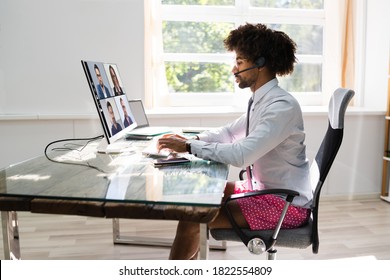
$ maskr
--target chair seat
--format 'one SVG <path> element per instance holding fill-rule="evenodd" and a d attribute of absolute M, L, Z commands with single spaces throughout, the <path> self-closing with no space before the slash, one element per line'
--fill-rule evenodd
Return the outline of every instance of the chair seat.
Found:
<path fill-rule="evenodd" d="M 281 229 L 276 242 L 276 246 L 280 247 L 284 247 L 304 249 L 308 247 L 312 244 L 312 220 L 310 219 L 309 223 L 305 226 L 293 229 Z M 240 242 L 242 240 L 240 238 L 233 229 L 210 229 L 210 233 L 213 238 L 220 241 L 223 240 L 232 241 L 236 241 Z M 269 239 L 273 235 L 273 230 L 252 231 L 248 229 L 243 229 L 243 232 L 249 237 L 258 237 L 265 240 Z"/>

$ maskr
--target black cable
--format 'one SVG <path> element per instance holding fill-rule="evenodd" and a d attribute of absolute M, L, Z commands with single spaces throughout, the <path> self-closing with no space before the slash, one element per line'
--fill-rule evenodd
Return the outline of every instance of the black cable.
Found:
<path fill-rule="evenodd" d="M 88 167 L 96 170 L 103 173 L 108 173 L 103 170 L 95 166 L 89 164 L 89 163 L 85 164 L 79 163 L 70 162 L 58 161 L 53 159 L 48 156 L 47 151 L 50 146 L 57 143 L 71 141 L 87 141 L 87 143 L 83 145 L 78 145 L 82 148 L 78 149 L 74 148 L 65 148 L 67 147 L 61 148 L 54 148 L 51 150 L 64 151 L 66 150 L 71 151 L 77 151 L 81 152 L 88 144 L 92 142 L 103 138 L 104 136 L 103 135 L 99 135 L 99 136 L 91 138 L 82 138 L 64 139 L 58 140 L 51 142 L 46 146 L 44 150 L 44 154 L 47 159 L 52 162 L 64 164 L 75 165 Z"/>
<path fill-rule="evenodd" d="M 75 148 L 71 148 L 71 146 L 80 147 L 82 147 L 82 149 L 85 145 L 73 143 L 68 143 L 63 145 L 65 146 L 62 148 L 53 148 L 52 151 L 69 151 L 78 150 Z M 67 147 L 68 146 L 70 147 Z"/>

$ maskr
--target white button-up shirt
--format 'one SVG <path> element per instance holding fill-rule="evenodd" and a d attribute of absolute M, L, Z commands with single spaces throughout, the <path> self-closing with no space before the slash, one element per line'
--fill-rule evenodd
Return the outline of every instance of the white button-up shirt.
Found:
<path fill-rule="evenodd" d="M 309 207 L 312 197 L 312 192 L 310 181 L 309 163 L 306 157 L 306 147 L 304 143 L 305 136 L 301 109 L 295 98 L 278 86 L 278 80 L 275 78 L 256 90 L 253 95 L 253 102 L 250 113 L 249 133 L 246 138 L 246 113 L 231 123 L 217 129 L 211 130 L 198 135 L 200 140 L 191 140 L 191 153 L 201 158 L 220 162 L 242 168 L 253 165 L 253 179 L 259 188 L 280 188 L 296 190 L 301 194 L 293 200 L 293 205 L 304 207 Z"/>

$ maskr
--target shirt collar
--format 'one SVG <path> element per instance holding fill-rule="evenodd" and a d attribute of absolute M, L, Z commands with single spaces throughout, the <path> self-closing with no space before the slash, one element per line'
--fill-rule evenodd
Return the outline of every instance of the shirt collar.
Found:
<path fill-rule="evenodd" d="M 255 105 L 259 100 L 260 100 L 273 88 L 278 85 L 278 80 L 279 79 L 275 78 L 269 81 L 254 92 L 252 96 Z"/>

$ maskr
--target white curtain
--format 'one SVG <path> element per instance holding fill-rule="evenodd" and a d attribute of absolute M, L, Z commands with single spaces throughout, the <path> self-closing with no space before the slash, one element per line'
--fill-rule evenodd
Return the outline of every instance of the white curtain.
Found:
<path fill-rule="evenodd" d="M 340 86 L 355 89 L 355 74 L 356 48 L 355 44 L 356 30 L 356 0 L 344 0 L 344 5 L 343 22 L 344 22 L 342 38 L 342 75 L 341 79 L 342 83 Z"/>
<path fill-rule="evenodd" d="M 145 22 L 144 24 L 145 32 L 144 36 L 145 40 L 145 106 L 149 108 L 160 105 L 164 105 L 164 98 L 166 98 L 168 93 L 163 56 L 162 24 L 161 15 L 161 0 L 145 0 L 144 3 Z"/>

